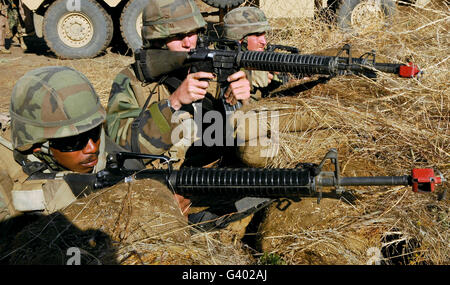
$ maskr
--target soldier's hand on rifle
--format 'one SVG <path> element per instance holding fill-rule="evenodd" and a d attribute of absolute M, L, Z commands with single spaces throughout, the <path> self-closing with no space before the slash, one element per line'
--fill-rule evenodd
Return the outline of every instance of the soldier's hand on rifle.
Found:
<path fill-rule="evenodd" d="M 268 83 L 269 85 L 274 77 L 274 75 L 272 73 L 268 72 L 267 73 L 268 79 Z"/>
<path fill-rule="evenodd" d="M 212 79 L 216 76 L 214 74 L 207 72 L 198 72 L 189 74 L 186 78 L 173 94 L 169 98 L 172 108 L 176 110 L 180 109 L 182 105 L 186 105 L 199 100 L 203 99 L 207 92 L 209 84 L 208 80 Z"/>
<path fill-rule="evenodd" d="M 227 90 L 224 95 L 227 103 L 234 106 L 239 99 L 245 103 L 249 100 L 250 96 L 250 83 L 248 80 L 244 71 L 239 71 L 231 75 L 227 79 L 230 84 Z"/>

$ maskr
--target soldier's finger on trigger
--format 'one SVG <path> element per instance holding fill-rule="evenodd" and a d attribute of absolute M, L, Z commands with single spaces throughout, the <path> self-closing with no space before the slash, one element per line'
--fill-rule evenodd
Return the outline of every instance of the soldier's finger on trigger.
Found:
<path fill-rule="evenodd" d="M 228 82 L 235 82 L 241 79 L 246 79 L 246 75 L 243 71 L 239 71 L 231 75 L 227 78 Z"/>
<path fill-rule="evenodd" d="M 198 88 L 207 89 L 209 86 L 209 82 L 204 80 L 197 80 L 196 83 L 195 83 Z"/>

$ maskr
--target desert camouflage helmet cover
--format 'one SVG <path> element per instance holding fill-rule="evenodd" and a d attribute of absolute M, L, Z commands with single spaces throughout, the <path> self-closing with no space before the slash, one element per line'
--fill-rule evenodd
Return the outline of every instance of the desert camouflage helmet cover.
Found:
<path fill-rule="evenodd" d="M 193 0 L 150 0 L 144 9 L 143 14 L 143 21 L 142 34 L 145 48 L 147 40 L 162 39 L 181 33 L 188 33 L 196 30 L 200 28 L 204 28 L 207 24 L 203 18 L 199 9 Z"/>
<path fill-rule="evenodd" d="M 249 34 L 266 32 L 266 31 L 270 30 L 270 26 L 265 15 L 263 11 L 258 8 L 254 7 L 240 7 L 235 9 L 234 9 L 227 13 L 224 18 L 224 36 L 229 39 L 236 40 L 240 40 Z"/>
<path fill-rule="evenodd" d="M 14 148 L 23 151 L 28 150 L 34 143 L 42 143 L 50 139 L 77 135 L 87 131 L 101 124 L 105 119 L 106 113 L 100 102 L 99 98 L 89 80 L 79 72 L 67 67 L 50 66 L 36 69 L 27 73 L 18 80 L 12 91 L 10 107 L 12 142 Z"/>

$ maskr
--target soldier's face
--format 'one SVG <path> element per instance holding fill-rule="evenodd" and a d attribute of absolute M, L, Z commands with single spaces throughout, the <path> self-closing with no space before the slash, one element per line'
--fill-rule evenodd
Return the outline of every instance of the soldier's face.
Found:
<path fill-rule="evenodd" d="M 92 171 L 95 166 L 98 162 L 98 158 L 99 150 L 100 138 L 97 142 L 93 142 L 91 138 L 86 145 L 82 150 L 70 152 L 62 152 L 56 149 L 51 148 L 53 156 L 58 163 L 62 166 L 72 171 L 82 173 L 88 173 Z"/>
<path fill-rule="evenodd" d="M 58 139 L 59 141 L 54 142 L 50 141 L 50 149 L 55 160 L 62 166 L 72 171 L 82 173 L 90 173 L 98 162 L 101 127 L 97 127 L 89 131 L 79 135 L 66 138 Z"/>
<path fill-rule="evenodd" d="M 247 35 L 247 49 L 250 51 L 264 51 L 265 47 L 266 47 L 267 43 L 265 36 L 265 32 L 263 33 Z"/>
<path fill-rule="evenodd" d="M 197 38 L 198 40 L 198 35 L 195 31 L 191 33 L 182 35 L 169 38 L 166 43 L 167 46 L 169 50 L 174 51 L 189 51 L 196 48 Z"/>

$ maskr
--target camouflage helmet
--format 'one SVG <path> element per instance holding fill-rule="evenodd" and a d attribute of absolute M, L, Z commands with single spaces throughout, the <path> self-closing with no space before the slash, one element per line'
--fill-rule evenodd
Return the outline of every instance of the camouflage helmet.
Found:
<path fill-rule="evenodd" d="M 142 19 L 143 19 L 142 36 L 144 43 L 144 47 L 148 45 L 148 40 L 163 39 L 177 34 L 188 33 L 194 31 L 200 28 L 205 28 L 207 24 L 203 18 L 199 9 L 193 0 L 150 0 L 144 9 Z"/>
<path fill-rule="evenodd" d="M 33 144 L 46 142 L 48 139 L 66 137 L 81 134 L 101 124 L 105 119 L 106 113 L 100 102 L 99 98 L 89 80 L 81 73 L 68 67 L 51 66 L 36 69 L 28 72 L 18 80 L 13 89 L 11 97 L 10 107 L 12 142 L 14 148 L 23 151 L 30 149 Z"/>
<path fill-rule="evenodd" d="M 224 17 L 224 34 L 225 38 L 239 41 L 249 34 L 258 33 L 262 33 L 270 30 L 270 26 L 265 15 L 263 11 L 258 8 L 254 7 L 239 7 L 228 12 Z"/>

